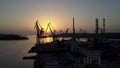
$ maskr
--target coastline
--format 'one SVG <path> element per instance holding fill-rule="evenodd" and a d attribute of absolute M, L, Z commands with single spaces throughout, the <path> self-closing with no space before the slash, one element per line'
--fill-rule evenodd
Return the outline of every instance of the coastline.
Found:
<path fill-rule="evenodd" d="M 21 35 L 13 34 L 0 34 L 0 40 L 28 40 L 29 38 Z"/>

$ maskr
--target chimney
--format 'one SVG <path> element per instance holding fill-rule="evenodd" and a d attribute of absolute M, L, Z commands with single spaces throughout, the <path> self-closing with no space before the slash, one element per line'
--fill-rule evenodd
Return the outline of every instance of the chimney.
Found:
<path fill-rule="evenodd" d="M 105 33 L 105 18 L 103 18 L 103 33 Z"/>
<path fill-rule="evenodd" d="M 73 34 L 75 34 L 75 28 L 74 17 L 73 18 Z"/>
<path fill-rule="evenodd" d="M 98 18 L 96 18 L 96 35 L 98 35 L 98 27 L 99 29 L 98 24 Z"/>

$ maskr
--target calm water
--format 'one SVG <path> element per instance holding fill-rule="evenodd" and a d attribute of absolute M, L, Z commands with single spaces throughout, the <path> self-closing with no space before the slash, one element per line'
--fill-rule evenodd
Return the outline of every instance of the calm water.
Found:
<path fill-rule="evenodd" d="M 33 46 L 34 46 L 35 42 L 35 36 L 33 35 L 31 35 L 27 37 L 29 37 L 29 40 L 25 40 L 15 41 L 0 41 L 0 68 L 33 68 L 33 64 L 34 60 L 24 60 L 22 59 L 24 56 L 28 56 L 33 54 L 29 54 L 27 53 L 29 49 Z"/>

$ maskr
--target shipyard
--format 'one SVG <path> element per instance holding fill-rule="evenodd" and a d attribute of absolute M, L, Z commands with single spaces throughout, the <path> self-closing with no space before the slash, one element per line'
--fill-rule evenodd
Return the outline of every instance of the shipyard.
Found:
<path fill-rule="evenodd" d="M 0 0 L 0 68 L 120 68 L 120 6 L 120 0 Z"/>
<path fill-rule="evenodd" d="M 35 45 L 27 52 L 30 53 L 34 53 L 37 55 L 30 56 L 26 56 L 22 58 L 25 60 L 34 60 L 34 64 L 33 62 L 34 68 L 116 68 L 114 67 L 119 68 L 120 58 L 120 52 L 119 54 L 120 48 L 120 43 L 118 33 L 113 34 L 109 33 L 106 33 L 105 22 L 105 18 L 103 18 L 103 27 L 100 31 L 99 27 L 99 23 L 98 18 L 96 18 L 95 23 L 95 34 L 85 33 L 87 32 L 80 33 L 76 33 L 75 28 L 75 21 L 73 16 L 73 20 L 72 27 L 73 25 L 72 31 L 73 31 L 72 33 L 68 33 L 69 29 L 68 27 L 64 32 L 64 33 L 57 34 L 56 31 L 57 30 L 52 30 L 51 25 L 51 23 L 48 23 L 47 27 L 45 31 L 44 30 L 40 24 L 39 26 L 38 19 L 35 24 L 36 34 L 36 40 Z M 47 36 L 45 36 L 43 35 L 46 30 L 50 29 L 51 34 Z M 44 39 L 48 38 L 51 37 L 52 41 L 48 42 L 44 42 Z M 80 41 L 80 39 L 86 39 L 84 40 Z M 113 64 L 112 65 L 112 66 L 109 65 Z M 118 36 L 115 36 L 116 35 Z"/>

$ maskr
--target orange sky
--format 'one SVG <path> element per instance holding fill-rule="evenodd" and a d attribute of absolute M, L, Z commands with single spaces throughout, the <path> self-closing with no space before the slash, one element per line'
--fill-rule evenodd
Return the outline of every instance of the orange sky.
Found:
<path fill-rule="evenodd" d="M 25 34 L 31 34 L 35 33 L 34 25 L 37 19 L 38 21 L 39 19 L 39 24 L 45 28 L 49 22 L 53 25 L 56 30 L 61 30 L 65 31 L 65 29 L 70 28 L 69 32 L 73 31 L 72 30 L 72 18 L 75 17 L 75 20 L 76 32 L 79 32 L 80 30 L 80 28 L 85 29 L 89 32 L 95 32 L 95 19 L 98 18 L 99 20 L 99 27 L 102 28 L 102 19 L 105 18 L 106 18 L 106 31 L 109 32 L 119 32 L 120 28 L 119 29 L 120 23 L 120 8 L 117 6 L 120 6 L 119 1 L 120 3 L 120 1 L 116 0 L 95 0 L 18 0 L 1 0 L 0 3 L 0 33 L 8 33 Z"/>

